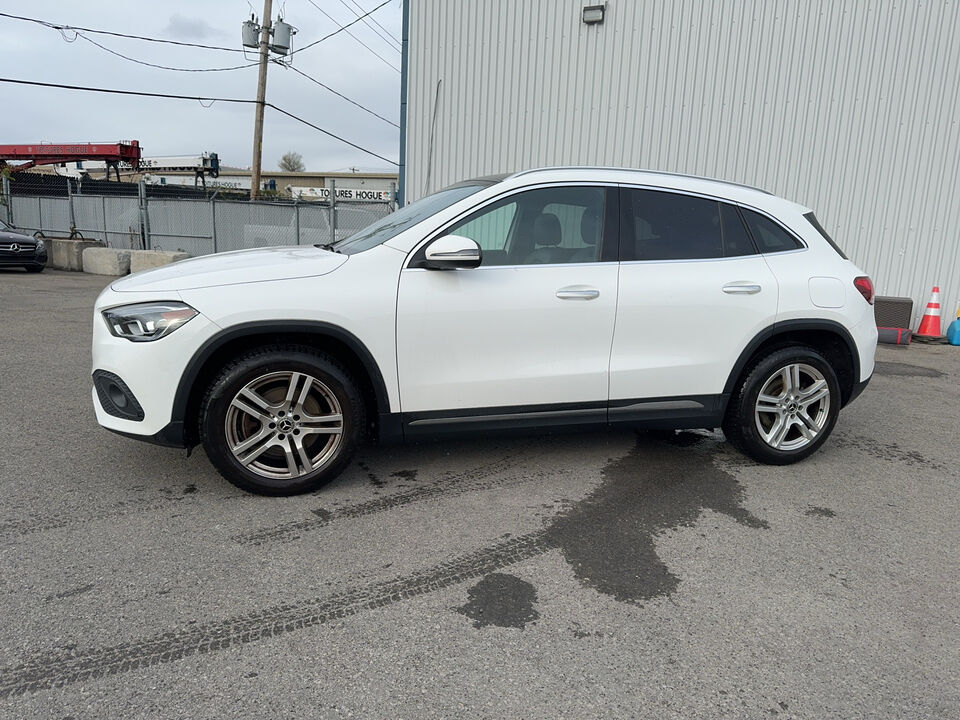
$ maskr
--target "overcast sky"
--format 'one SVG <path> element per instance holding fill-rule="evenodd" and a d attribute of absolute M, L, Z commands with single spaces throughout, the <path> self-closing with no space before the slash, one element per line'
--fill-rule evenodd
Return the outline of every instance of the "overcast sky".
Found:
<path fill-rule="evenodd" d="M 145 156 L 198 154 L 205 151 L 218 152 L 222 164 L 244 167 L 251 165 L 254 106 L 218 103 L 207 109 L 195 101 L 114 96 L 0 83 L 3 99 L 0 117 L 0 143 L 114 141 L 139 139 Z M 67 43 L 58 30 L 0 16 L 0 77 L 48 82 L 169 93 L 254 99 L 257 85 L 257 66 L 223 72 L 179 72 L 150 68 L 116 57 L 67 31 Z M 261 16 L 263 0 L 201 0 L 126 1 L 0 0 L 0 12 L 89 28 L 240 49 L 241 24 L 253 12 Z M 271 63 L 267 83 L 267 101 L 391 160 L 399 158 L 399 129 L 367 113 L 290 70 Z M 293 57 L 294 66 L 395 123 L 399 123 L 400 73 L 343 32 Z M 262 166 L 272 171 L 285 151 L 301 152 L 308 170 L 340 170 L 353 166 L 368 170 L 396 171 L 395 167 L 266 108 Z M 166 45 L 103 35 L 88 36 L 109 49 L 146 62 L 185 68 L 216 68 L 256 62 L 255 53 L 242 54 Z M 307 0 L 274 0 L 274 21 L 278 11 L 299 30 L 292 43 L 295 50 L 336 30 L 336 25 Z M 312 0 L 342 26 L 383 0 Z M 348 29 L 396 68 L 400 68 L 400 52 L 362 22 Z M 395 39 L 401 36 L 401 0 L 393 0 L 372 15 Z"/>

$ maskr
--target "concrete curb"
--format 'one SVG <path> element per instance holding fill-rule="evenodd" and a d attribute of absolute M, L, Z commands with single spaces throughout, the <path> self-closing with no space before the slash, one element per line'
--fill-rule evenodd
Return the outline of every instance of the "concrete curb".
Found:
<path fill-rule="evenodd" d="M 85 273 L 120 276 L 128 274 L 130 270 L 130 262 L 131 251 L 113 248 L 97 247 L 89 247 L 82 251 L 82 266 Z"/>
<path fill-rule="evenodd" d="M 137 250 L 130 252 L 129 272 L 134 273 L 158 267 L 192 257 L 187 253 L 183 252 L 171 251 Z"/>
<path fill-rule="evenodd" d="M 48 250 L 49 267 L 62 270 L 77 271 L 83 271 L 82 257 L 85 250 L 98 247 L 99 243 L 95 240 L 48 237 L 43 237 Z"/>

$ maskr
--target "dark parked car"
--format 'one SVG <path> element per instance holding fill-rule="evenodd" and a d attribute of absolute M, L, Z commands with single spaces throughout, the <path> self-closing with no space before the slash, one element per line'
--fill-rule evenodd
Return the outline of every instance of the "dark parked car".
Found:
<path fill-rule="evenodd" d="M 0 219 L 0 267 L 15 266 L 22 267 L 29 272 L 41 273 L 47 264 L 47 251 L 44 241 L 40 238 L 34 238 L 19 231 Z"/>

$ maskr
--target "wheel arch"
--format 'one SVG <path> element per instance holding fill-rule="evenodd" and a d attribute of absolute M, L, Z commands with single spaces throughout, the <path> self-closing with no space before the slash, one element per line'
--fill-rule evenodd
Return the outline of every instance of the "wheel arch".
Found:
<path fill-rule="evenodd" d="M 227 328 L 206 341 L 193 355 L 182 374 L 175 396 L 171 416 L 171 425 L 181 424 L 183 435 L 183 446 L 192 447 L 198 443 L 197 421 L 204 391 L 219 369 L 231 358 L 250 349 L 273 343 L 288 342 L 303 344 L 332 355 L 345 366 L 360 384 L 370 419 L 374 421 L 379 417 L 389 417 L 390 410 L 388 393 L 381 371 L 371 352 L 355 335 L 339 326 L 321 321 L 260 321 L 240 324 Z"/>
<path fill-rule="evenodd" d="M 841 406 L 846 405 L 852 397 L 860 376 L 859 352 L 850 332 L 839 322 L 823 319 L 810 320 L 790 320 L 776 323 L 757 334 L 741 353 L 728 378 L 723 391 L 725 413 L 728 400 L 742 378 L 752 365 L 755 358 L 776 348 L 791 344 L 807 345 L 823 353 L 835 368 L 841 390 Z"/>

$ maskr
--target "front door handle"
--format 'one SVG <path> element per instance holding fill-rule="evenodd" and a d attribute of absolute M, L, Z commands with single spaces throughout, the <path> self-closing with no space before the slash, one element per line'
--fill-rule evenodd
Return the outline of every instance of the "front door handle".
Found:
<path fill-rule="evenodd" d="M 727 294 L 747 294 L 751 295 L 761 292 L 761 285 L 747 282 L 734 282 L 723 286 L 722 291 Z"/>
<path fill-rule="evenodd" d="M 596 299 L 600 294 L 598 289 L 587 286 L 579 285 L 562 287 L 556 291 L 556 297 L 565 300 L 589 300 Z"/>

